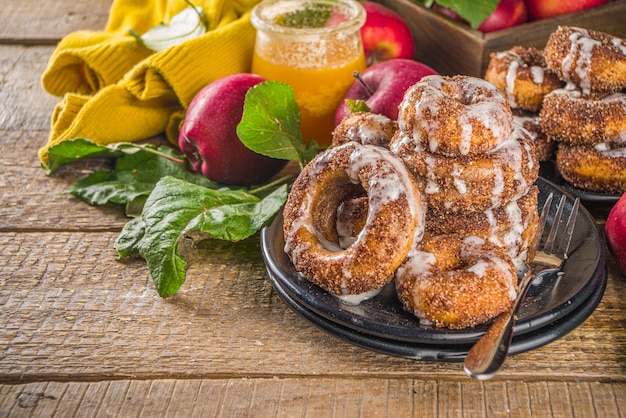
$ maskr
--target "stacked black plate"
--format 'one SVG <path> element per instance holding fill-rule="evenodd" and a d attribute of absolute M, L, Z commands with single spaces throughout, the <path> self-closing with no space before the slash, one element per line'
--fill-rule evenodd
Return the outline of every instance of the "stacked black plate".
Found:
<path fill-rule="evenodd" d="M 361 347 L 390 355 L 423 360 L 450 361 L 462 361 L 470 348 L 488 328 L 488 324 L 462 330 L 447 330 L 420 323 L 416 317 L 405 311 L 397 298 L 393 284 L 387 285 L 380 294 L 355 306 L 349 305 L 303 278 L 294 268 L 285 252 L 282 225 L 282 217 L 278 216 L 261 234 L 262 250 L 270 280 L 280 297 L 299 314 L 329 333 Z M 600 302 L 606 286 L 606 261 L 605 246 L 594 220 L 587 210 L 581 207 L 577 221 L 569 259 L 565 266 L 564 275 L 547 278 L 540 283 L 533 283 L 519 314 L 510 351 L 512 356 L 547 344 L 565 335 L 586 320 Z M 565 193 L 568 205 L 573 204 L 573 197 L 558 186 L 540 177 L 537 183 L 539 190 L 539 210 L 549 193 L 553 193 L 557 202 Z"/>

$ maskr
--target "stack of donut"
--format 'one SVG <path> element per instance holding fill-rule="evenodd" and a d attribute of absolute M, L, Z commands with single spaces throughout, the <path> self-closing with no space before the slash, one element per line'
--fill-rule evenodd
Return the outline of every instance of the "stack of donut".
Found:
<path fill-rule="evenodd" d="M 565 89 L 556 90 L 545 97 L 541 112 L 541 127 L 546 134 L 559 144 L 556 156 L 556 165 L 562 177 L 575 187 L 596 192 L 621 194 L 626 191 L 626 95 L 623 91 L 626 87 L 626 43 L 621 39 L 602 32 L 570 27 L 559 27 L 549 38 L 544 51 L 547 63 L 567 84 Z"/>
<path fill-rule="evenodd" d="M 563 87 L 565 83 L 548 67 L 542 51 L 532 47 L 528 48 L 517 46 L 509 50 L 491 53 L 488 67 L 485 74 L 485 79 L 498 87 L 505 95 L 513 112 L 514 123 L 522 126 L 530 132 L 535 143 L 538 157 L 540 161 L 547 161 L 553 157 L 556 147 L 556 143 L 549 140 L 540 127 L 539 113 L 545 96 L 552 91 Z"/>
<path fill-rule="evenodd" d="M 482 79 L 465 76 L 428 76 L 407 90 L 399 108 L 398 125 L 390 144 L 391 151 L 402 159 L 413 174 L 427 205 L 424 239 L 417 244 L 396 273 L 396 287 L 399 298 L 417 317 L 443 327 L 464 328 L 484 322 L 508 308 L 517 291 L 517 271 L 522 270 L 537 224 L 537 189 L 534 183 L 538 176 L 539 165 L 533 141 L 526 130 L 513 124 L 513 116 L 506 97 L 492 84 Z"/>
<path fill-rule="evenodd" d="M 626 188 L 626 43 L 621 39 L 603 32 L 561 25 L 549 38 L 543 51 L 516 47 L 510 50 L 491 54 L 491 59 L 485 77 L 499 87 L 507 96 L 519 123 L 538 136 L 538 153 L 541 161 L 555 159 L 557 168 L 564 179 L 575 187 L 595 192 L 622 194 Z"/>

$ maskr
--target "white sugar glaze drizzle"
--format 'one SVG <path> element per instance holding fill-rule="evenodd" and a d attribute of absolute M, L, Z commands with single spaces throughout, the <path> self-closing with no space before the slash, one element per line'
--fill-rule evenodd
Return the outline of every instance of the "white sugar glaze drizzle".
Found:
<path fill-rule="evenodd" d="M 384 136 L 384 126 L 390 123 L 390 119 L 383 115 L 372 113 L 367 118 L 362 121 L 364 122 L 351 125 L 346 134 L 347 137 L 352 141 L 360 143 L 364 145 L 373 145 L 384 146 L 386 139 Z"/>
<path fill-rule="evenodd" d="M 481 252 L 485 254 L 485 258 L 478 259 L 473 265 L 468 267 L 467 270 L 474 273 L 480 278 L 484 277 L 488 268 L 492 267 L 498 269 L 504 274 L 507 281 L 507 286 L 510 299 L 514 299 L 516 297 L 517 293 L 515 289 L 515 284 L 517 280 L 517 275 L 513 276 L 509 267 L 509 263 L 508 261 L 496 256 L 491 252 L 482 251 L 481 248 L 485 242 L 482 238 L 475 236 L 468 236 L 463 239 L 464 246 L 462 247 L 461 258 L 466 258 L 473 254 L 480 254 Z"/>
<path fill-rule="evenodd" d="M 620 49 L 622 55 L 626 56 L 626 43 L 625 45 L 623 38 L 613 37 L 610 44 Z"/>
<path fill-rule="evenodd" d="M 368 227 L 380 214 L 383 206 L 404 197 L 408 203 L 408 210 L 407 217 L 417 218 L 418 222 L 414 237 L 423 236 L 425 211 L 421 197 L 417 191 L 412 185 L 414 181 L 401 159 L 383 148 L 371 145 L 362 145 L 354 142 L 334 148 L 317 157 L 314 165 L 308 167 L 308 177 L 318 176 L 324 169 L 329 159 L 343 147 L 354 147 L 345 170 L 349 180 L 355 183 L 361 183 L 362 170 L 372 169 L 375 173 L 368 178 L 364 186 L 367 191 L 368 203 L 368 214 L 365 227 L 357 236 L 355 242 L 363 239 Z M 296 241 L 296 233 L 300 228 L 304 228 L 317 237 L 320 246 L 325 250 L 332 252 L 341 252 L 345 250 L 338 244 L 325 240 L 316 230 L 312 222 L 311 212 L 313 201 L 313 193 L 306 193 L 298 206 L 298 215 L 287 232 L 285 239 L 285 251 L 291 254 L 292 260 L 295 265 L 303 251 L 311 250 L 312 245 L 304 240 Z M 346 290 L 341 292 L 348 295 L 347 282 L 353 276 L 346 263 L 342 273 L 344 282 L 341 287 Z"/>
<path fill-rule="evenodd" d="M 421 319 L 426 319 L 425 313 L 418 308 L 421 304 L 422 296 L 428 283 L 425 279 L 433 274 L 432 269 L 436 262 L 436 257 L 434 253 L 420 250 L 418 243 L 412 247 L 405 261 L 396 272 L 395 278 L 397 287 L 402 287 L 405 281 L 410 277 L 414 277 L 415 281 L 411 291 L 414 309 L 412 314 Z M 460 255 L 461 259 L 466 259 L 474 255 L 484 253 L 484 257 L 478 257 L 474 263 L 465 269 L 473 273 L 479 278 L 484 278 L 490 268 L 501 271 L 505 278 L 509 297 L 512 301 L 516 296 L 515 284 L 518 279 L 516 271 L 513 275 L 509 267 L 510 260 L 505 260 L 487 251 L 481 251 L 485 243 L 485 239 L 475 236 L 468 236 L 463 238 L 463 244 Z M 453 270 L 447 273 L 453 275 Z"/>
<path fill-rule="evenodd" d="M 381 292 L 383 287 L 366 292 L 358 294 L 334 295 L 337 298 L 343 303 L 350 306 L 356 306 L 360 305 L 364 301 L 370 299 L 376 296 Z"/>
<path fill-rule="evenodd" d="M 511 50 L 503 51 L 496 54 L 496 58 L 502 60 L 509 59 L 509 65 L 506 72 L 505 79 L 505 94 L 511 108 L 517 108 L 518 104 L 514 93 L 518 70 L 520 66 L 529 68 L 531 73 L 531 78 L 534 83 L 540 85 L 544 82 L 545 72 L 541 66 L 534 65 L 530 66 L 527 65 L 519 54 Z"/>
<path fill-rule="evenodd" d="M 411 116 L 410 110 L 414 109 L 414 127 L 411 133 L 415 142 L 419 143 L 424 139 L 428 141 L 428 148 L 430 152 L 438 152 L 439 146 L 439 139 L 434 133 L 439 129 L 440 121 L 447 116 L 439 114 L 448 110 L 437 105 L 448 97 L 463 104 L 463 110 L 458 116 L 456 121 L 461 131 L 459 141 L 458 150 L 461 155 L 466 155 L 470 152 L 474 133 L 472 121 L 481 125 L 491 132 L 494 137 L 505 139 L 510 131 L 512 118 L 507 109 L 506 97 L 492 84 L 482 79 L 471 77 L 451 82 L 442 76 L 426 76 L 421 81 L 410 88 L 400 105 L 399 128 L 404 131 L 409 127 L 405 118 Z M 413 100 L 413 89 L 424 89 L 420 100 Z M 451 93 L 444 92 L 444 85 L 449 89 Z M 421 130 L 425 131 L 426 139 L 422 137 Z"/>
<path fill-rule="evenodd" d="M 517 77 L 517 71 L 519 67 L 521 58 L 518 54 L 512 51 L 506 51 L 498 55 L 498 59 L 503 59 L 510 58 L 510 63 L 507 69 L 505 80 L 505 91 L 509 104 L 513 109 L 518 107 L 516 99 L 514 93 L 515 85 L 515 81 Z"/>
<path fill-rule="evenodd" d="M 613 148 L 607 143 L 599 143 L 594 146 L 595 150 L 602 155 L 609 158 L 626 158 L 626 147 L 621 147 Z"/>
<path fill-rule="evenodd" d="M 562 67 L 563 77 L 567 80 L 571 80 L 574 72 L 580 79 L 580 86 L 583 92 L 589 94 L 591 85 L 591 73 L 592 71 L 591 64 L 593 48 L 601 46 L 601 42 L 591 38 L 589 33 L 586 29 L 578 28 L 570 28 L 574 31 L 569 35 L 570 48 L 562 62 Z"/>

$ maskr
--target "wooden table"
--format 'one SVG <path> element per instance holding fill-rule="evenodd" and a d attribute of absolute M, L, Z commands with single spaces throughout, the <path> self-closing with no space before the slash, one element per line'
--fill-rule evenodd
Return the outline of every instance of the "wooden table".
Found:
<path fill-rule="evenodd" d="M 41 169 L 35 151 L 46 142 L 52 109 L 58 99 L 42 91 L 39 79 L 60 37 L 74 30 L 104 28 L 111 0 L 41 2 L 33 0 L 7 0 L 0 11 L 0 416 L 433 416 L 544 416 L 617 417 L 626 415 L 626 279 L 618 271 L 613 260 L 608 260 L 608 285 L 602 303 L 586 322 L 564 337 L 544 347 L 512 357 L 493 380 L 479 383 L 465 376 L 459 363 L 437 363 L 392 357 L 365 350 L 328 335 L 292 311 L 275 292 L 267 279 L 258 237 L 237 244 L 209 243 L 200 247 L 202 260 L 192 265 L 186 283 L 174 298 L 159 299 L 144 262 L 119 262 L 112 244 L 127 220 L 117 208 L 91 208 L 64 191 L 95 168 L 94 163 L 77 163 L 48 178 Z M 609 208 L 591 208 L 602 230 Z"/>

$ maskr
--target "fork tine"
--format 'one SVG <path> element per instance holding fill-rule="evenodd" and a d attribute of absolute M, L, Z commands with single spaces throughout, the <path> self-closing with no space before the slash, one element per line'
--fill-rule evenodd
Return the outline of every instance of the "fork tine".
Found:
<path fill-rule="evenodd" d="M 569 250 L 575 227 L 578 211 L 580 203 L 580 199 L 576 198 L 573 205 L 569 216 L 567 222 L 565 231 L 560 243 L 559 249 L 559 253 L 563 254 L 566 259 L 569 251 Z"/>
<path fill-rule="evenodd" d="M 548 213 L 549 213 L 553 198 L 553 193 L 550 193 L 546 199 L 539 218 L 538 223 L 537 232 L 535 236 L 533 244 L 533 248 L 538 248 L 538 244 L 539 244 L 542 238 L 547 218 Z"/>
<path fill-rule="evenodd" d="M 555 244 L 556 238 L 558 231 L 566 198 L 563 194 L 557 207 L 557 211 L 554 216 L 550 231 L 547 239 L 544 245 L 544 250 L 549 253 L 555 253 Z"/>

